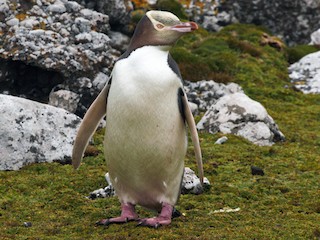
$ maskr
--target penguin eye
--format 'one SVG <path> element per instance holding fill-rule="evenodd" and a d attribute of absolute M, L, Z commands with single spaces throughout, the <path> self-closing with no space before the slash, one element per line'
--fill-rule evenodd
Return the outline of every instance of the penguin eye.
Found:
<path fill-rule="evenodd" d="M 164 25 L 158 23 L 157 25 L 156 23 L 156 27 L 159 29 L 163 29 L 164 27 Z"/>

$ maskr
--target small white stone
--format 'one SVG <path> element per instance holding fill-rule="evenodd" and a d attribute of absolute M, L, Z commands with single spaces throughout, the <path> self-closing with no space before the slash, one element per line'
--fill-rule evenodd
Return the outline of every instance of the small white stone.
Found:
<path fill-rule="evenodd" d="M 5 23 L 9 26 L 14 26 L 19 24 L 19 19 L 15 18 L 13 18 L 9 20 Z"/>
<path fill-rule="evenodd" d="M 48 6 L 48 11 L 55 13 L 62 13 L 66 12 L 66 8 L 64 4 L 60 2 L 57 1 L 55 4 L 52 4 Z"/>
<path fill-rule="evenodd" d="M 217 144 L 223 144 L 224 143 L 229 139 L 225 136 L 224 136 L 220 138 L 214 143 Z"/>
<path fill-rule="evenodd" d="M 90 42 L 92 41 L 92 37 L 90 33 L 81 33 L 77 35 L 76 34 L 75 38 L 77 42 Z"/>
<path fill-rule="evenodd" d="M 31 30 L 29 33 L 32 35 L 41 36 L 39 35 L 44 35 L 45 33 L 46 32 L 42 29 L 38 29 L 34 30 Z"/>

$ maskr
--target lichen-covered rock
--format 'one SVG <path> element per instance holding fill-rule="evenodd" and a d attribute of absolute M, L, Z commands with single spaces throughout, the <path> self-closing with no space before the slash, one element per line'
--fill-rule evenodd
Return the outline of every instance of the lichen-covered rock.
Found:
<path fill-rule="evenodd" d="M 238 22 L 234 15 L 233 11 L 227 11 L 224 7 L 225 1 L 215 0 L 208 0 L 206 1 L 189 1 L 188 3 L 184 3 L 183 5 L 185 9 L 186 14 L 195 21 L 201 25 L 201 26 L 210 31 L 218 31 L 224 26 L 234 23 Z"/>
<path fill-rule="evenodd" d="M 292 83 L 295 84 L 295 88 L 307 94 L 310 93 L 314 93 L 319 94 L 320 92 L 320 51 L 313 53 L 307 55 L 301 59 L 297 62 L 289 66 L 289 76 L 291 80 Z"/>
<path fill-rule="evenodd" d="M 220 98 L 224 95 L 239 92 L 243 92 L 242 88 L 238 84 L 234 83 L 222 84 L 224 83 L 218 83 L 212 80 L 207 81 L 204 80 L 196 82 L 185 81 L 184 87 L 189 101 L 193 103 L 197 104 L 199 112 L 204 112 L 208 110 L 211 106 L 213 104 Z"/>
<path fill-rule="evenodd" d="M 110 23 L 113 27 L 113 29 L 118 29 L 125 26 L 130 23 L 130 11 L 133 7 L 131 1 L 127 0 L 108 0 L 100 1 L 102 0 L 97 0 L 97 11 L 107 14 L 110 18 Z"/>
<path fill-rule="evenodd" d="M 32 83 L 27 82 L 20 84 L 13 84 L 17 86 L 22 86 L 30 84 L 47 86 L 42 94 L 47 96 L 35 97 L 29 97 L 34 95 L 11 89 L 8 78 L 0 80 L 9 82 L 7 84 L 0 86 L 0 91 L 19 96 L 24 96 L 43 102 L 43 98 L 47 98 L 52 88 L 59 84 L 64 87 L 64 90 L 71 91 L 81 96 L 79 101 L 80 107 L 77 108 L 77 114 L 82 115 L 98 93 L 98 89 L 94 89 L 90 92 L 90 96 L 84 95 L 76 89 L 72 89 L 72 85 L 83 78 L 87 78 L 92 83 L 97 74 L 101 73 L 105 74 L 109 74 L 116 58 L 120 55 L 119 51 L 113 49 L 110 45 L 110 39 L 107 34 L 110 28 L 108 15 L 85 8 L 76 2 L 64 0 L 48 0 L 26 1 L 18 0 L 16 1 L 2 0 L 0 7 L 0 57 L 2 61 L 7 61 L 9 66 L 17 62 L 21 62 L 25 67 L 33 66 L 46 71 L 48 74 L 34 74 L 26 79 L 32 78 Z M 31 92 L 37 91 L 40 95 L 44 87 L 40 88 L 34 87 Z M 48 83 L 47 79 L 54 79 Z M 3 69 L 4 73 L 9 71 Z M 52 75 L 58 75 L 53 78 Z M 50 85 L 51 89 L 47 89 Z"/>
<path fill-rule="evenodd" d="M 87 8 L 96 10 L 96 11 L 100 12 L 109 16 L 109 21 L 112 28 L 113 29 L 127 31 L 124 29 L 130 22 L 130 12 L 133 8 L 131 1 L 127 0 L 89 0 L 91 1 L 83 0 L 77 0 L 75 1 L 79 3 Z"/>
<path fill-rule="evenodd" d="M 21 98 L 0 94 L 0 150 L 1 154 L 0 163 L 0 170 L 17 170 L 28 164 L 34 163 L 58 161 L 61 162 L 70 162 L 73 143 L 77 129 L 80 123 L 81 119 L 75 115 L 68 112 L 62 109 Z"/>
<path fill-rule="evenodd" d="M 49 96 L 49 104 L 69 111 L 73 113 L 77 113 L 77 115 L 81 115 L 86 112 L 88 107 L 103 88 L 109 77 L 109 75 L 100 72 L 92 79 L 84 77 L 77 78 L 75 82 L 71 79 L 67 79 L 63 84 L 59 84 L 53 88 Z"/>
<path fill-rule="evenodd" d="M 105 34 L 109 28 L 108 16 L 85 8 L 75 2 L 64 0 L 57 0 L 53 1 L 43 0 L 38 0 L 35 5 L 31 2 L 26 6 L 18 0 L 17 3 L 10 1 L 6 1 L 6 5 L 9 6 L 9 11 L 5 11 L 5 8 L 0 9 L 4 21 L 0 26 L 0 32 L 1 36 L 0 45 L 0 57 L 4 59 L 11 59 L 17 61 L 23 61 L 28 64 L 40 67 L 46 69 L 60 72 L 67 77 L 75 75 L 90 75 L 99 71 L 103 67 L 109 67 L 113 64 L 112 49 L 109 44 L 110 38 Z M 18 20 L 15 16 L 19 16 Z"/>
<path fill-rule="evenodd" d="M 197 125 L 198 130 L 205 130 L 213 134 L 219 132 L 227 134 L 233 134 L 241 136 L 255 144 L 263 146 L 267 145 L 271 145 L 275 142 L 284 140 L 285 138 L 274 121 L 271 116 L 269 116 L 265 108 L 259 103 L 251 99 L 243 93 L 239 92 L 238 93 L 228 94 L 222 97 L 215 102 L 205 114 L 201 120 Z"/>
<path fill-rule="evenodd" d="M 181 193 L 184 194 L 192 193 L 193 194 L 201 194 L 204 190 L 204 188 L 208 188 L 210 187 L 210 183 L 208 179 L 205 177 L 204 176 L 203 186 L 201 185 L 200 180 L 193 170 L 188 167 L 185 167 L 181 187 Z"/>
<path fill-rule="evenodd" d="M 72 113 L 76 112 L 77 108 L 78 108 L 78 104 L 80 100 L 80 95 L 71 91 L 61 89 L 61 90 L 56 91 L 51 93 L 49 97 L 49 104 L 56 107 L 62 108 Z"/>
<path fill-rule="evenodd" d="M 130 40 L 130 38 L 126 35 L 120 32 L 109 31 L 108 37 L 109 36 L 111 40 L 110 43 L 113 48 L 116 49 L 122 53 L 125 52 L 129 44 Z"/>
<path fill-rule="evenodd" d="M 243 23 L 250 23 L 264 26 L 271 30 L 272 33 L 277 35 L 289 45 L 308 43 L 310 40 L 310 34 L 318 28 L 319 28 L 320 16 L 320 4 L 319 0 L 299 0 L 295 1 L 287 0 L 278 1 L 274 0 L 258 0 L 249 2 L 245 0 L 227 0 L 227 4 L 231 6 L 236 18 Z"/>
<path fill-rule="evenodd" d="M 317 30 L 311 34 L 311 40 L 310 44 L 313 45 L 320 45 L 320 29 Z"/>
<path fill-rule="evenodd" d="M 296 0 L 298 1 L 284 0 L 280 1 L 274 0 L 257 0 L 253 1 L 241 0 L 230 0 L 226 1 L 220 0 L 208 0 L 206 1 L 187 1 L 189 4 L 185 4 L 186 12 L 197 22 L 209 30 L 216 31 L 229 24 L 238 22 L 243 23 L 247 23 L 265 26 L 274 34 L 280 36 L 288 45 L 293 45 L 297 43 L 303 44 L 310 42 L 310 34 L 314 31 L 319 28 L 320 16 L 320 0 Z"/>

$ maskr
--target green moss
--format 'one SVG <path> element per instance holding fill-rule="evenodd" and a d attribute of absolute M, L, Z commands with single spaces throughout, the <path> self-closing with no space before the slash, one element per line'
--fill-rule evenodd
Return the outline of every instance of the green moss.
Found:
<path fill-rule="evenodd" d="M 248 91 L 259 90 L 258 92 L 253 94 L 258 94 L 261 89 L 251 87 L 259 87 L 263 86 L 268 87 L 271 91 L 275 85 L 279 85 L 290 84 L 286 75 L 288 63 L 285 53 L 267 45 L 262 46 L 261 41 L 267 30 L 251 25 L 234 24 L 226 27 L 218 33 L 209 33 L 202 29 L 193 34 L 189 34 L 183 37 L 172 51 L 172 55 L 179 65 L 183 76 L 186 80 L 196 81 L 204 79 L 208 80 L 212 79 L 218 82 L 226 83 L 231 81 L 238 83 L 244 87 L 251 86 Z"/>
<path fill-rule="evenodd" d="M 304 56 L 309 54 L 320 50 L 320 46 L 308 45 L 297 45 L 299 46 L 289 47 L 286 50 L 286 51 L 288 58 L 288 62 L 292 64 L 300 60 Z"/>
<path fill-rule="evenodd" d="M 247 41 L 252 43 L 259 44 L 261 37 L 263 33 L 269 33 L 269 31 L 265 28 L 261 26 L 259 26 L 248 24 L 233 24 L 225 27 L 220 31 L 217 35 L 221 37 L 225 37 L 232 36 L 238 38 L 241 40 Z"/>
<path fill-rule="evenodd" d="M 231 37 L 227 39 L 228 46 L 232 49 L 237 50 L 238 50 L 243 53 L 247 53 L 254 57 L 260 57 L 263 53 L 263 52 L 260 47 L 255 46 L 247 41 L 237 40 L 239 39 Z"/>
<path fill-rule="evenodd" d="M 179 1 L 175 0 L 158 0 L 156 4 L 156 8 L 159 10 L 161 10 L 168 11 L 173 13 L 180 19 L 188 19 L 188 18 L 185 12 L 184 13 L 184 9 L 182 6 Z"/>
<path fill-rule="evenodd" d="M 132 11 L 131 14 L 131 20 L 132 24 L 136 25 L 145 14 L 145 10 L 139 9 L 138 10 Z"/>

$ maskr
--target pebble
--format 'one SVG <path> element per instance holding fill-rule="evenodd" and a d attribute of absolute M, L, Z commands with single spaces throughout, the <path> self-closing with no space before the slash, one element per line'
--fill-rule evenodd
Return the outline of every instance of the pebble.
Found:
<path fill-rule="evenodd" d="M 32 223 L 30 222 L 25 222 L 22 224 L 26 227 L 32 227 Z"/>
<path fill-rule="evenodd" d="M 257 175 L 264 176 L 265 174 L 263 170 L 263 169 L 260 168 L 255 166 L 251 166 L 251 174 L 253 175 Z"/>
<path fill-rule="evenodd" d="M 9 20 L 5 23 L 9 26 L 14 26 L 19 24 L 19 20 L 17 18 L 13 18 Z"/>
<path fill-rule="evenodd" d="M 223 144 L 224 143 L 229 139 L 225 136 L 224 136 L 220 138 L 214 143 L 217 144 Z"/>

